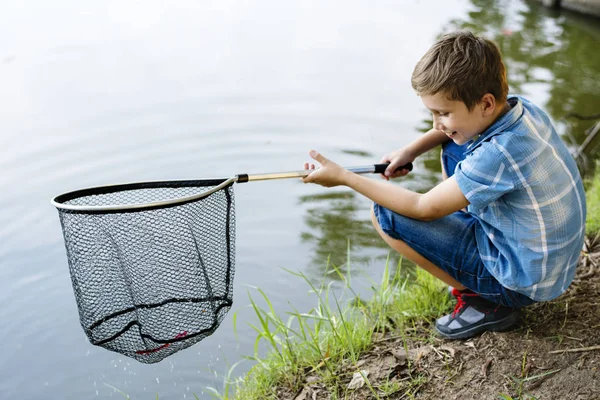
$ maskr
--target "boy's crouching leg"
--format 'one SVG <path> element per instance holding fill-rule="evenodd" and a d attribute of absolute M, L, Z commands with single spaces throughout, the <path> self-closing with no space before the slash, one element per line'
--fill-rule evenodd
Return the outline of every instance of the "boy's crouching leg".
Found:
<path fill-rule="evenodd" d="M 485 331 L 505 331 L 517 326 L 521 319 L 522 312 L 518 309 L 501 305 L 483 298 L 478 294 L 470 290 L 442 269 L 424 257 L 403 241 L 389 236 L 381 227 L 374 209 L 372 209 L 372 223 L 379 234 L 388 245 L 403 256 L 427 271 L 453 288 L 452 295 L 456 297 L 457 303 L 453 312 L 438 319 L 435 326 L 439 335 L 447 339 L 466 339 L 478 335 Z M 399 229 L 410 229 L 410 224 L 401 227 L 402 220 L 399 225 L 393 225 L 395 233 Z M 476 283 L 472 282 L 474 290 L 482 290 Z M 484 292 L 489 293 L 486 289 Z"/>
<path fill-rule="evenodd" d="M 437 266 L 414 250 L 404 242 L 400 240 L 392 238 L 381 229 L 373 208 L 371 211 L 372 222 L 377 232 L 389 246 L 400 254 L 445 283 L 459 290 L 463 290 L 467 288 L 463 285 Z"/>

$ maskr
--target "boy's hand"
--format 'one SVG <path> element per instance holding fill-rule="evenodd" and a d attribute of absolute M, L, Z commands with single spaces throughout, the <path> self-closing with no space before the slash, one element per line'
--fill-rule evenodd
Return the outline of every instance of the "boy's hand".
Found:
<path fill-rule="evenodd" d="M 310 150 L 309 155 L 322 165 L 316 170 L 314 164 L 304 163 L 304 170 L 315 170 L 301 180 L 305 183 L 315 183 L 325 187 L 333 187 L 345 184 L 345 178 L 350 172 L 337 164 L 329 160 L 314 150 Z"/>
<path fill-rule="evenodd" d="M 380 160 L 380 163 L 389 163 L 389 165 L 384 172 L 385 173 L 381 175 L 383 179 L 389 180 L 391 178 L 395 178 L 407 175 L 410 171 L 408 169 L 404 169 L 397 171 L 395 170 L 399 167 L 405 165 L 414 161 L 416 157 L 412 155 L 410 151 L 405 147 L 400 149 L 386 155 Z"/>

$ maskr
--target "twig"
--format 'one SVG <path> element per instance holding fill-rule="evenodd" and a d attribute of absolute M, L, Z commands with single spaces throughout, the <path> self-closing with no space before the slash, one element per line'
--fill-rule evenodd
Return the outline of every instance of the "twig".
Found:
<path fill-rule="evenodd" d="M 384 337 L 373 341 L 374 344 L 378 344 L 381 343 L 395 340 L 401 338 L 401 336 L 387 336 L 389 337 Z"/>
<path fill-rule="evenodd" d="M 583 341 L 583 339 L 574 337 L 568 336 L 565 335 L 564 337 L 569 339 L 579 341 Z"/>
<path fill-rule="evenodd" d="M 586 279 L 595 275 L 595 267 L 593 263 L 590 264 L 592 264 L 589 269 L 586 273 L 579 276 L 578 275 L 578 279 Z"/>
<path fill-rule="evenodd" d="M 550 351 L 549 354 L 555 354 L 564 353 L 569 352 L 567 353 L 578 352 L 584 352 L 589 351 L 600 350 L 600 345 L 595 345 L 597 346 L 583 347 L 581 348 L 567 349 Z"/>
<path fill-rule="evenodd" d="M 565 315 L 564 320 L 561 326 L 561 330 L 563 329 L 566 324 L 568 315 L 568 309 L 569 303 L 567 302 L 569 301 L 565 302 Z"/>
<path fill-rule="evenodd" d="M 600 122 L 596 122 L 588 131 L 586 131 L 587 136 L 583 143 L 579 146 L 579 148 L 575 151 L 574 158 L 577 158 L 582 155 L 585 150 L 589 144 L 600 130 Z"/>
<path fill-rule="evenodd" d="M 589 247 L 592 248 L 600 241 L 600 232 L 598 232 L 593 238 L 589 238 Z"/>
<path fill-rule="evenodd" d="M 569 112 L 563 118 L 567 119 L 565 118 L 573 117 L 582 120 L 587 120 L 600 119 L 600 113 L 598 114 L 596 114 L 585 116 L 575 112 Z"/>

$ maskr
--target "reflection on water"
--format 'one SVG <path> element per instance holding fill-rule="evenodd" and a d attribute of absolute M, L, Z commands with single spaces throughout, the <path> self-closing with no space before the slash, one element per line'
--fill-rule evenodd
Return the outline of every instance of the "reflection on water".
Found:
<path fill-rule="evenodd" d="M 375 155 L 363 150 L 349 149 L 344 149 L 340 151 L 346 154 L 355 155 L 363 157 L 367 159 L 374 159 Z"/>
<path fill-rule="evenodd" d="M 343 273 L 347 273 L 347 253 L 356 254 L 352 256 L 352 264 L 367 263 L 372 256 L 363 250 L 370 248 L 385 249 L 387 246 L 383 240 L 376 235 L 370 219 L 364 212 L 365 202 L 360 199 L 358 194 L 352 191 L 332 191 L 321 194 L 301 197 L 300 202 L 309 205 L 305 220 L 307 226 L 313 230 L 309 232 L 302 232 L 301 237 L 304 242 L 314 243 L 315 249 L 311 262 L 313 271 L 317 266 L 320 272 L 315 275 L 312 271 L 311 276 L 322 276 L 327 267 L 327 261 L 340 269 Z M 332 279 L 338 279 L 337 274 L 331 274 Z"/>

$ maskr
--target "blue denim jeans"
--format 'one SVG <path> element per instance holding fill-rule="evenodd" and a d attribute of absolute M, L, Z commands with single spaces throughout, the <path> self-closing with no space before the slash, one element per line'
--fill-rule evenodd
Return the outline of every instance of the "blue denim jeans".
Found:
<path fill-rule="evenodd" d="M 463 285 L 487 300 L 508 307 L 521 308 L 536 302 L 522 294 L 504 287 L 485 267 L 480 256 L 475 238 L 475 225 L 480 222 L 468 212 L 459 211 L 436 220 L 430 221 L 419 221 L 395 213 L 375 203 L 374 212 L 380 227 L 388 236 L 404 242 L 418 253 L 446 272 Z M 458 162 L 463 159 L 466 146 L 460 146 L 451 141 L 443 145 L 442 164 L 448 176 L 452 176 Z"/>

